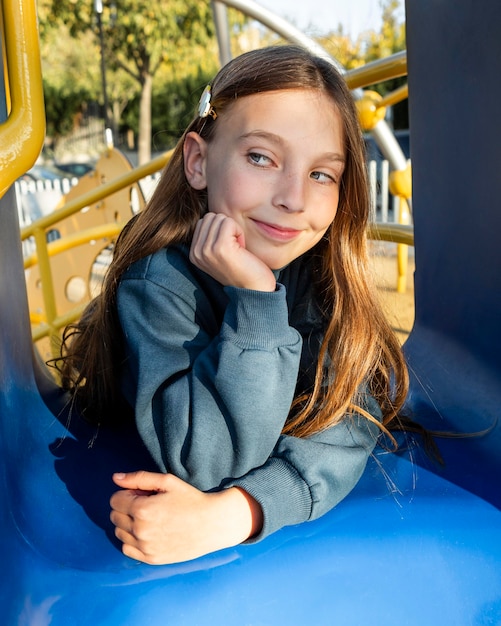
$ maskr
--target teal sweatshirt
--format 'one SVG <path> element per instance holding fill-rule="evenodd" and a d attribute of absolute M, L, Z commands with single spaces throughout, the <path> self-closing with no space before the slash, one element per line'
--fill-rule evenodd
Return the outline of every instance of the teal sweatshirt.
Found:
<path fill-rule="evenodd" d="M 313 299 L 310 263 L 307 257 L 302 257 L 277 274 L 276 292 L 262 292 L 223 286 L 189 262 L 189 249 L 181 246 L 164 249 L 135 263 L 122 277 L 117 294 L 118 315 L 123 332 L 125 357 L 121 378 L 123 394 L 134 410 L 139 433 L 161 471 L 170 472 L 204 491 L 234 486 L 244 489 L 260 503 L 264 514 L 264 524 L 258 540 L 282 527 L 317 518 L 329 510 L 348 494 L 360 478 L 379 434 L 379 428 L 361 416 L 347 417 L 339 424 L 311 437 L 302 439 L 281 434 L 295 394 L 308 387 L 313 380 L 324 326 Z M 372 397 L 366 395 L 365 406 L 377 419 L 381 418 L 380 408 Z"/>

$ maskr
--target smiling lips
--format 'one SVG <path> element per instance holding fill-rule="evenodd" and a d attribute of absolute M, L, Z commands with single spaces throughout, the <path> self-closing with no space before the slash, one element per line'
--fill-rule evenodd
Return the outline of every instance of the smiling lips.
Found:
<path fill-rule="evenodd" d="M 297 237 L 302 231 L 265 222 L 258 220 L 252 220 L 259 230 L 272 239 L 285 242 L 290 241 Z"/>

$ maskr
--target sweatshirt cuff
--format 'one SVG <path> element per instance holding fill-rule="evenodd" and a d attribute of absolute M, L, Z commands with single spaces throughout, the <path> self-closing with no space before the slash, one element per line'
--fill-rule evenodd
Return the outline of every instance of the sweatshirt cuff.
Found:
<path fill-rule="evenodd" d="M 221 331 L 221 335 L 225 340 L 229 340 L 243 349 L 258 349 L 271 350 L 288 345 L 296 345 L 300 339 L 298 332 L 289 325 L 289 318 L 285 287 L 277 282 L 277 289 L 273 292 L 266 292 L 237 288 L 232 286 L 224 287 L 230 301 L 225 313 L 224 320 Z"/>
<path fill-rule="evenodd" d="M 260 532 L 245 543 L 256 543 L 284 526 L 298 524 L 310 519 L 312 511 L 312 498 L 309 487 L 294 467 L 284 460 L 279 458 L 270 458 L 266 464 L 250 472 L 241 478 L 232 481 L 227 487 L 239 487 L 253 497 L 261 506 L 263 513 L 263 526 Z"/>

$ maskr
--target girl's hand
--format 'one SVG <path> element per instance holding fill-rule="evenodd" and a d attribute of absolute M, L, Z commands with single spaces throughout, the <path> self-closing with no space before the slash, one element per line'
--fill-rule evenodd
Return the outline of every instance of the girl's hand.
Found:
<path fill-rule="evenodd" d="M 239 544 L 260 531 L 262 524 L 262 510 L 255 500 L 238 487 L 206 494 L 171 474 L 152 473 L 141 471 L 127 474 L 114 474 L 113 481 L 124 489 L 115 493 L 110 500 L 112 511 L 109 517 L 115 526 L 115 535 L 123 544 L 123 553 L 131 558 L 151 564 L 170 564 L 193 559 L 211 552 Z"/>
<path fill-rule="evenodd" d="M 274 291 L 276 287 L 275 277 L 269 267 L 253 254 L 246 249 L 244 235 L 240 226 L 232 218 L 220 213 L 219 214 L 208 212 L 197 224 L 192 241 L 190 253 L 190 259 L 193 264 L 207 273 L 223 285 L 231 285 L 236 287 L 262 291 Z"/>

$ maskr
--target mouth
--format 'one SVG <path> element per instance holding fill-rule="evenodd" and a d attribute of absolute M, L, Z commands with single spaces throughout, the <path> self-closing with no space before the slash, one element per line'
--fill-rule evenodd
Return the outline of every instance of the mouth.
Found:
<path fill-rule="evenodd" d="M 288 227 L 269 223 L 258 220 L 252 220 L 258 229 L 267 237 L 277 241 L 284 241 L 284 242 L 292 240 L 299 236 L 302 231 Z"/>

